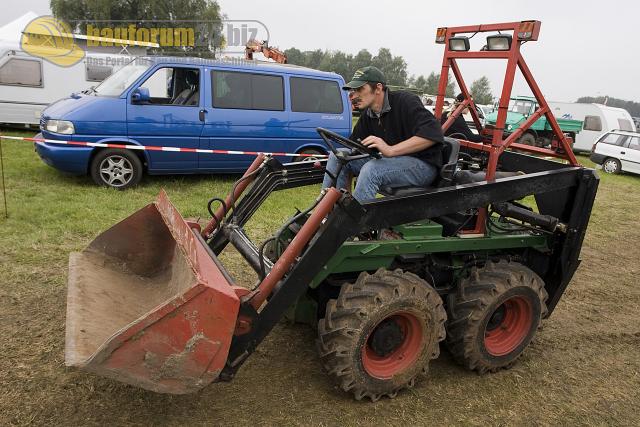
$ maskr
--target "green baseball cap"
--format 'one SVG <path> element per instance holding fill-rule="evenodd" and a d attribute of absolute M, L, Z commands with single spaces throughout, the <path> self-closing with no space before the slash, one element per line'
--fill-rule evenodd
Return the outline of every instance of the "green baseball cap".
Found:
<path fill-rule="evenodd" d="M 351 81 L 346 84 L 341 89 L 346 90 L 356 89 L 362 86 L 368 82 L 381 83 L 385 84 L 386 82 L 384 75 L 381 70 L 374 66 L 369 66 L 358 69 L 355 73 Z"/>

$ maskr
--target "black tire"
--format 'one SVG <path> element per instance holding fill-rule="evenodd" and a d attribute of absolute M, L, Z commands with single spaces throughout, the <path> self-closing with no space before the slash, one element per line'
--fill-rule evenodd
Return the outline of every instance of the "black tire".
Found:
<path fill-rule="evenodd" d="M 537 146 L 536 137 L 535 135 L 530 132 L 527 132 L 519 138 L 518 143 L 531 146 Z"/>
<path fill-rule="evenodd" d="M 446 315 L 441 298 L 429 284 L 414 274 L 399 270 L 391 271 L 380 269 L 372 275 L 362 272 L 355 283 L 343 285 L 337 299 L 330 299 L 327 304 L 325 317 L 319 321 L 317 346 L 323 368 L 342 390 L 353 393 L 357 401 L 365 397 L 375 401 L 384 396 L 395 397 L 399 390 L 413 387 L 418 376 L 427 372 L 429 360 L 439 357 L 439 342 L 445 338 L 445 327 Z"/>
<path fill-rule="evenodd" d="M 614 158 L 608 158 L 603 161 L 602 165 L 602 169 L 605 173 L 614 174 L 619 174 L 621 171 L 621 164 L 619 160 Z"/>
<path fill-rule="evenodd" d="M 127 150 L 117 149 L 105 149 L 97 153 L 93 159 L 90 166 L 90 174 L 95 183 L 101 186 L 111 187 L 122 190 L 135 186 L 140 182 L 143 172 L 143 167 L 139 158 L 133 153 Z"/>
<path fill-rule="evenodd" d="M 474 267 L 468 277 L 461 280 L 456 293 L 449 294 L 447 302 L 448 317 L 446 345 L 455 360 L 467 368 L 481 373 L 494 372 L 502 368 L 509 368 L 522 353 L 532 340 L 541 322 L 547 313 L 546 303 L 548 296 L 541 278 L 524 265 L 513 262 L 501 261 L 497 263 L 489 262 L 482 268 Z"/>
<path fill-rule="evenodd" d="M 299 150 L 298 154 L 302 154 L 318 156 L 323 156 L 326 154 L 325 153 L 317 149 L 304 149 L 300 151 Z M 305 161 L 310 162 L 314 162 L 324 157 L 302 156 L 298 156 L 293 159 L 293 162 L 300 162 Z"/>

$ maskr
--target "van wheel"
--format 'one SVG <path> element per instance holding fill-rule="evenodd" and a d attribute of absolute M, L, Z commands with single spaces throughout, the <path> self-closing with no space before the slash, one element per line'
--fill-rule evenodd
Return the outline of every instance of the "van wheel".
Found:
<path fill-rule="evenodd" d="M 604 172 L 611 174 L 619 174 L 621 170 L 621 166 L 620 161 L 614 158 L 608 158 L 603 162 L 602 167 Z"/>
<path fill-rule="evenodd" d="M 304 154 L 304 156 L 298 156 L 293 159 L 294 162 L 314 162 L 320 159 L 326 154 L 316 149 L 304 149 L 297 154 Z"/>
<path fill-rule="evenodd" d="M 90 171 L 92 178 L 96 184 L 123 190 L 137 185 L 141 181 L 143 169 L 140 159 L 134 154 L 127 150 L 115 149 L 107 149 L 99 152 L 92 161 Z"/>

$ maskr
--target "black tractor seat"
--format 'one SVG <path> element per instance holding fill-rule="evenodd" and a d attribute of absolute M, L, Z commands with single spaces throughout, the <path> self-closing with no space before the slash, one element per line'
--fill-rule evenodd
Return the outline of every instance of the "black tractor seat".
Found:
<path fill-rule="evenodd" d="M 460 145 L 458 140 L 450 137 L 445 137 L 442 151 L 443 159 L 443 165 L 439 172 L 439 175 L 431 186 L 421 187 L 410 186 L 398 187 L 394 187 L 384 186 L 379 189 L 379 193 L 386 196 L 404 196 L 423 193 L 436 189 L 454 185 L 465 184 L 484 181 L 486 178 L 486 171 L 457 170 Z M 496 172 L 495 177 L 497 179 L 519 175 L 523 172 Z"/>

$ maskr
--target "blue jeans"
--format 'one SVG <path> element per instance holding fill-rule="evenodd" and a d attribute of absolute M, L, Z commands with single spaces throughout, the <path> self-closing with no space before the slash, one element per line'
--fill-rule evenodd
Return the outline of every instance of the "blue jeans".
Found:
<path fill-rule="evenodd" d="M 412 156 L 399 156 L 378 159 L 368 158 L 350 161 L 343 168 L 337 180 L 336 189 L 349 189 L 349 173 L 358 177 L 353 195 L 356 200 L 362 202 L 374 199 L 378 191 L 382 187 L 387 186 L 392 188 L 410 186 L 425 187 L 430 185 L 436 177 L 438 172 L 436 167 Z M 333 152 L 329 157 L 326 169 L 334 175 L 337 171 L 339 164 Z M 322 186 L 323 189 L 332 185 L 332 178 L 325 174 Z"/>

